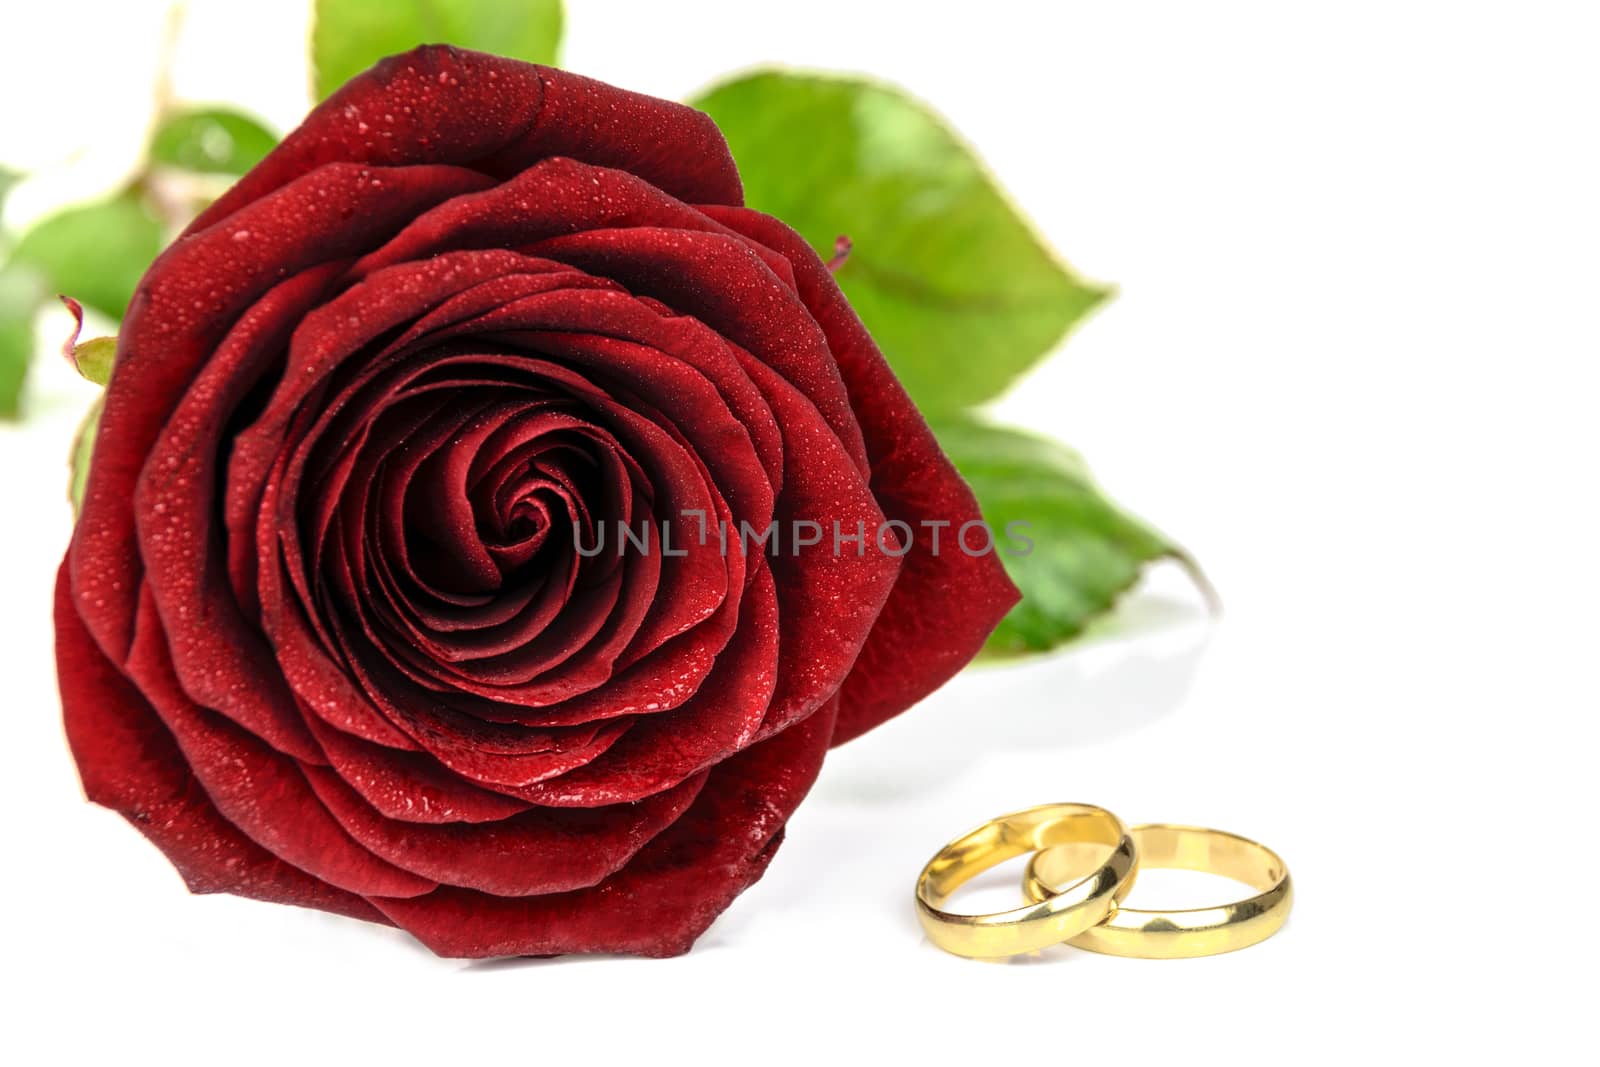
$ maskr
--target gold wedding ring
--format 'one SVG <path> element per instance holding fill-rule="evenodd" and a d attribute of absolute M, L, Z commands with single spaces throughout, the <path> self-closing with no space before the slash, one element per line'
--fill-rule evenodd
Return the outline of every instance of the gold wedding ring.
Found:
<path fill-rule="evenodd" d="M 1165 824 L 1136 825 L 1131 832 L 1140 862 L 1145 868 L 1175 868 L 1222 875 L 1260 891 L 1248 899 L 1209 908 L 1157 911 L 1118 906 L 1105 920 L 1070 938 L 1074 946 L 1106 954 L 1151 959 L 1189 958 L 1230 952 L 1253 945 L 1273 935 L 1283 924 L 1292 906 L 1293 886 L 1285 863 L 1274 851 L 1243 837 L 1215 829 Z M 1087 866 L 1081 850 L 1068 847 L 1041 851 L 1030 860 L 1024 876 L 1023 894 L 1031 901 L 1046 902 L 1055 899 L 1061 885 L 1076 885 L 1075 878 Z"/>
<path fill-rule="evenodd" d="M 1007 815 L 986 823 L 946 844 L 925 866 L 916 883 L 915 897 L 919 919 L 930 941 L 949 952 L 966 957 L 991 958 L 1035 951 L 1079 936 L 1107 918 L 1133 885 L 1138 864 L 1134 841 L 1117 816 L 1102 808 L 1081 804 L 1050 804 Z M 1042 888 L 1032 904 L 1005 912 L 977 915 L 947 912 L 941 909 L 954 891 L 979 873 L 1012 858 L 1062 845 L 1099 845 L 1100 866 L 1058 888 Z"/>

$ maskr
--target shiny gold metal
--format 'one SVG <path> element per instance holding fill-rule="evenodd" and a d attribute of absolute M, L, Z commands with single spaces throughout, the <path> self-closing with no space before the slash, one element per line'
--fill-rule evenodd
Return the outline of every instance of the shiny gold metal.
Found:
<path fill-rule="evenodd" d="M 1280 929 L 1292 908 L 1293 886 L 1285 863 L 1274 851 L 1241 836 L 1214 829 L 1165 824 L 1136 825 L 1131 832 L 1144 868 L 1176 868 L 1222 875 L 1261 891 L 1248 899 L 1209 908 L 1157 911 L 1117 906 L 1106 920 L 1071 939 L 1073 946 L 1111 955 L 1152 959 L 1187 958 L 1225 953 L 1257 944 Z M 1048 901 L 1059 891 L 1054 887 L 1070 882 L 1089 864 L 1072 848 L 1053 848 L 1031 858 L 1024 876 L 1024 894 L 1030 901 Z"/>
<path fill-rule="evenodd" d="M 1138 863 L 1134 842 L 1119 819 L 1103 808 L 1080 804 L 1048 804 L 992 820 L 950 842 L 931 859 L 920 874 L 915 887 L 917 914 L 930 941 L 947 951 L 967 957 L 990 958 L 1030 952 L 1067 940 L 1102 921 L 1133 885 Z M 977 915 L 946 912 L 941 908 L 955 890 L 976 875 L 1009 859 L 1046 848 L 1073 843 L 1099 845 L 1099 864 L 1090 874 L 1043 894 L 1029 905 L 1001 913 Z"/>

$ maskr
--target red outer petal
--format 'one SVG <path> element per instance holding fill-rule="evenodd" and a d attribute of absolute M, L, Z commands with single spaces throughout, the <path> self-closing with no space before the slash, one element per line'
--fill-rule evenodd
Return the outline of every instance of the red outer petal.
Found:
<path fill-rule="evenodd" d="M 783 622 L 777 689 L 762 726 L 762 737 L 777 733 L 807 715 L 841 689 L 895 584 L 901 567 L 900 560 L 883 552 L 875 535 L 886 518 L 867 484 L 853 469 L 840 442 L 829 433 L 815 407 L 775 371 L 746 354 L 740 353 L 747 370 L 779 418 L 786 456 L 785 493 L 778 503 L 779 528 L 788 531 L 807 520 L 822 524 L 822 542 L 795 553 L 787 544 L 771 559 Z M 860 533 L 863 541 L 854 552 L 841 540 L 837 553 L 832 540 L 836 528 L 842 537 Z"/>
<path fill-rule="evenodd" d="M 736 205 L 743 203 L 738 171 L 721 134 L 708 116 L 678 103 L 630 92 L 563 71 L 443 45 L 427 45 L 384 60 L 355 78 L 322 103 L 255 168 L 194 221 L 188 232 L 198 232 L 322 164 L 336 162 L 394 165 L 445 163 L 467 166 L 504 178 L 553 155 L 626 170 L 687 201 Z"/>
<path fill-rule="evenodd" d="M 322 267 L 297 275 L 276 286 L 240 318 L 182 398 L 144 466 L 135 497 L 135 517 L 148 584 L 163 615 L 173 666 L 186 694 L 198 704 L 216 710 L 281 751 L 302 760 L 320 760 L 320 753 L 258 627 L 242 612 L 227 577 L 225 556 L 213 523 L 217 483 L 216 470 L 225 426 L 242 398 L 281 351 L 295 323 L 326 289 L 330 270 Z"/>
<path fill-rule="evenodd" d="M 318 796 L 352 836 L 381 858 L 439 883 L 504 896 L 524 896 L 588 888 L 619 870 L 658 834 L 675 822 L 696 798 L 704 783 L 704 775 L 689 778 L 667 791 L 635 804 L 584 810 L 534 810 L 493 823 L 431 825 L 384 819 L 335 773 L 324 768 L 307 768 L 307 775 Z"/>
<path fill-rule="evenodd" d="M 981 513 L 969 488 L 960 477 L 817 254 L 790 228 L 771 217 L 744 209 L 706 207 L 707 215 L 786 257 L 793 266 L 801 298 L 822 326 L 838 362 L 853 408 L 860 421 L 871 468 L 871 487 L 887 517 L 910 523 L 915 534 L 898 580 L 842 691 L 836 743 L 847 741 L 896 715 L 943 684 L 976 654 L 989 634 L 1020 597 L 997 555 L 969 556 L 942 536 L 940 555 L 932 554 L 931 538 L 919 525 L 923 519 L 950 521 L 946 536 Z"/>
<path fill-rule="evenodd" d="M 385 171 L 344 165 L 324 167 L 228 218 L 227 223 L 181 239 L 162 254 L 141 282 L 119 336 L 116 364 L 105 397 L 94 456 L 69 557 L 77 606 L 95 639 L 114 661 L 123 658 L 130 644 L 142 566 L 136 550 L 132 501 L 141 469 L 181 395 L 241 313 L 284 277 L 375 244 L 430 205 L 489 184 L 475 172 L 446 167 L 416 167 Z"/>
<path fill-rule="evenodd" d="M 762 876 L 779 843 L 785 823 L 814 782 L 834 728 L 834 701 L 803 722 L 717 765 L 691 809 L 615 875 L 595 887 L 570 893 L 511 898 L 446 887 L 422 897 L 399 900 L 376 898 L 371 902 L 441 956 L 473 958 L 579 952 L 617 952 L 659 957 L 683 954 L 736 896 Z"/>
<path fill-rule="evenodd" d="M 180 690 L 167 658 L 152 599 L 147 595 L 141 599 L 134 645 L 129 657 L 130 674 L 177 743 L 194 776 L 223 817 L 263 847 L 319 879 L 352 893 L 414 895 L 430 892 L 437 884 L 394 866 L 369 853 L 343 831 L 312 792 L 299 765 L 225 719 L 191 704 Z"/>
<path fill-rule="evenodd" d="M 833 355 L 809 308 L 783 285 L 766 260 L 745 240 L 712 232 L 643 226 L 590 230 L 542 241 L 530 250 L 622 282 L 634 292 L 656 298 L 677 311 L 698 318 L 776 370 L 802 392 L 818 410 L 864 475 L 869 470 L 861 431 Z"/>
<path fill-rule="evenodd" d="M 448 770 L 428 754 L 384 748 L 314 718 L 308 721 L 340 777 L 360 792 L 365 801 L 386 818 L 427 824 L 493 822 L 528 810 L 532 805 L 505 794 L 482 788 Z"/>
<path fill-rule="evenodd" d="M 187 761 L 140 691 L 121 675 L 95 644 L 75 611 L 65 563 L 58 572 L 55 597 L 56 656 L 67 736 L 88 798 L 121 814 L 155 844 L 175 866 L 193 893 L 228 892 L 252 898 L 309 907 L 379 922 L 388 921 L 360 897 L 322 882 L 265 850 L 224 818 L 196 781 Z"/>

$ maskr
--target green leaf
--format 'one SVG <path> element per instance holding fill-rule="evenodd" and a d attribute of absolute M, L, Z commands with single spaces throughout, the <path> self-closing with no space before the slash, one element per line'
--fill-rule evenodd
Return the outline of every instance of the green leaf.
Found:
<path fill-rule="evenodd" d="M 21 174 L 0 165 L 0 208 L 3 208 L 5 199 L 11 188 L 21 180 Z"/>
<path fill-rule="evenodd" d="M 381 4 L 369 0 L 316 0 L 312 36 L 312 56 L 316 96 L 319 101 L 384 57 L 409 50 L 421 44 L 440 43 L 494 53 L 535 63 L 552 64 L 556 61 L 563 28 L 563 7 L 560 0 L 387 0 Z"/>
<path fill-rule="evenodd" d="M 69 209 L 45 219 L 24 235 L 12 254 L 14 261 L 31 266 L 43 276 L 49 288 L 74 297 L 114 319 L 122 318 L 136 285 L 162 247 L 162 226 L 132 190 L 112 199 Z"/>
<path fill-rule="evenodd" d="M 1050 649 L 1080 635 L 1087 624 L 1110 609 L 1120 595 L 1132 587 L 1147 564 L 1166 557 L 1182 563 L 1209 597 L 1210 587 L 1188 556 L 1158 533 L 1118 508 L 1096 486 L 1079 456 L 1055 442 L 1019 431 L 957 416 L 932 424 L 941 445 L 971 486 L 996 540 L 996 550 L 1024 597 L 990 637 L 985 655 L 1008 656 Z"/>
<path fill-rule="evenodd" d="M 75 320 L 75 324 L 62 350 L 80 376 L 94 384 L 104 387 L 108 384 L 115 359 L 116 337 L 98 337 L 83 341 L 79 340 L 83 325 L 83 309 L 80 302 L 68 296 L 62 295 L 58 298 Z"/>
<path fill-rule="evenodd" d="M 827 259 L 841 234 L 853 240 L 853 250 L 836 277 L 913 398 L 925 412 L 956 411 L 992 399 L 1057 344 L 1069 328 L 1109 295 L 1107 290 L 1082 281 L 1048 251 L 965 144 L 932 111 L 893 87 L 860 79 L 762 71 L 724 83 L 690 103 L 709 113 L 725 133 L 743 175 L 747 203 L 792 225 Z"/>
<path fill-rule="evenodd" d="M 34 346 L 33 318 L 45 290 L 36 272 L 22 265 L 11 261 L 0 268 L 0 418 L 13 419 L 19 415 L 22 391 Z"/>
<path fill-rule="evenodd" d="M 70 474 L 68 494 L 75 519 L 81 511 L 83 498 L 103 405 L 103 395 L 95 398 L 79 428 L 71 448 L 69 464 Z"/>
<path fill-rule="evenodd" d="M 74 345 L 71 352 L 72 360 L 79 374 L 87 380 L 103 387 L 108 383 L 114 361 L 117 339 L 113 336 L 104 336 L 87 340 Z"/>
<path fill-rule="evenodd" d="M 256 165 L 277 144 L 277 138 L 256 120 L 234 111 L 222 109 L 183 111 L 167 118 L 156 131 L 150 148 L 151 158 L 157 162 L 196 172 L 242 175 Z"/>

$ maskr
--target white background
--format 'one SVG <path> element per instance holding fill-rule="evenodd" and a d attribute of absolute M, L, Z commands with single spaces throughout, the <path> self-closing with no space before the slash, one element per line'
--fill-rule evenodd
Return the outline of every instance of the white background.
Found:
<path fill-rule="evenodd" d="M 684 959 L 579 959 L 472 964 L 434 959 L 397 932 L 308 912 L 221 897 L 191 898 L 159 854 L 117 816 L 84 803 L 61 736 L 50 658 L 49 584 L 69 527 L 61 456 L 90 391 L 48 356 L 31 383 L 32 422 L 0 430 L 6 704 L 3 791 L 6 1041 L 28 1062 L 98 1055 L 172 1063 L 425 1057 L 434 1062 L 863 1062 L 870 1052 L 893 1060 L 1299 1062 L 1350 1057 L 1593 1057 L 1595 730 L 1597 683 L 1596 359 L 1600 356 L 1599 28 L 1580 4 L 891 4 L 570 1 L 567 66 L 631 88 L 681 97 L 725 70 L 763 61 L 871 71 L 906 85 L 952 118 L 1067 259 L 1122 293 L 1005 403 L 1002 414 L 1060 435 L 1084 451 L 1112 493 L 1180 538 L 1208 569 L 1228 608 L 1213 626 L 1178 580 L 1162 580 L 1126 604 L 1114 636 L 1019 670 L 970 672 L 915 712 L 834 754 L 772 867 Z M 1294 919 L 1276 939 L 1235 955 L 1174 963 L 1118 960 L 1065 949 L 1002 965 L 950 958 L 923 941 L 909 906 L 913 875 L 940 842 L 988 816 L 1050 800 L 1097 801 L 1133 820 L 1192 820 L 1255 835 L 1288 858 L 1300 892 Z M 45 171 L 7 210 L 12 227 L 60 200 L 110 187 L 134 160 L 161 20 L 160 3 L 7 4 L 0 158 Z M 185 99 L 240 101 L 285 128 L 306 108 L 302 5 L 196 2 L 179 53 L 174 89 Z M 975 904 L 1008 900 L 1010 885 L 993 879 Z"/>

